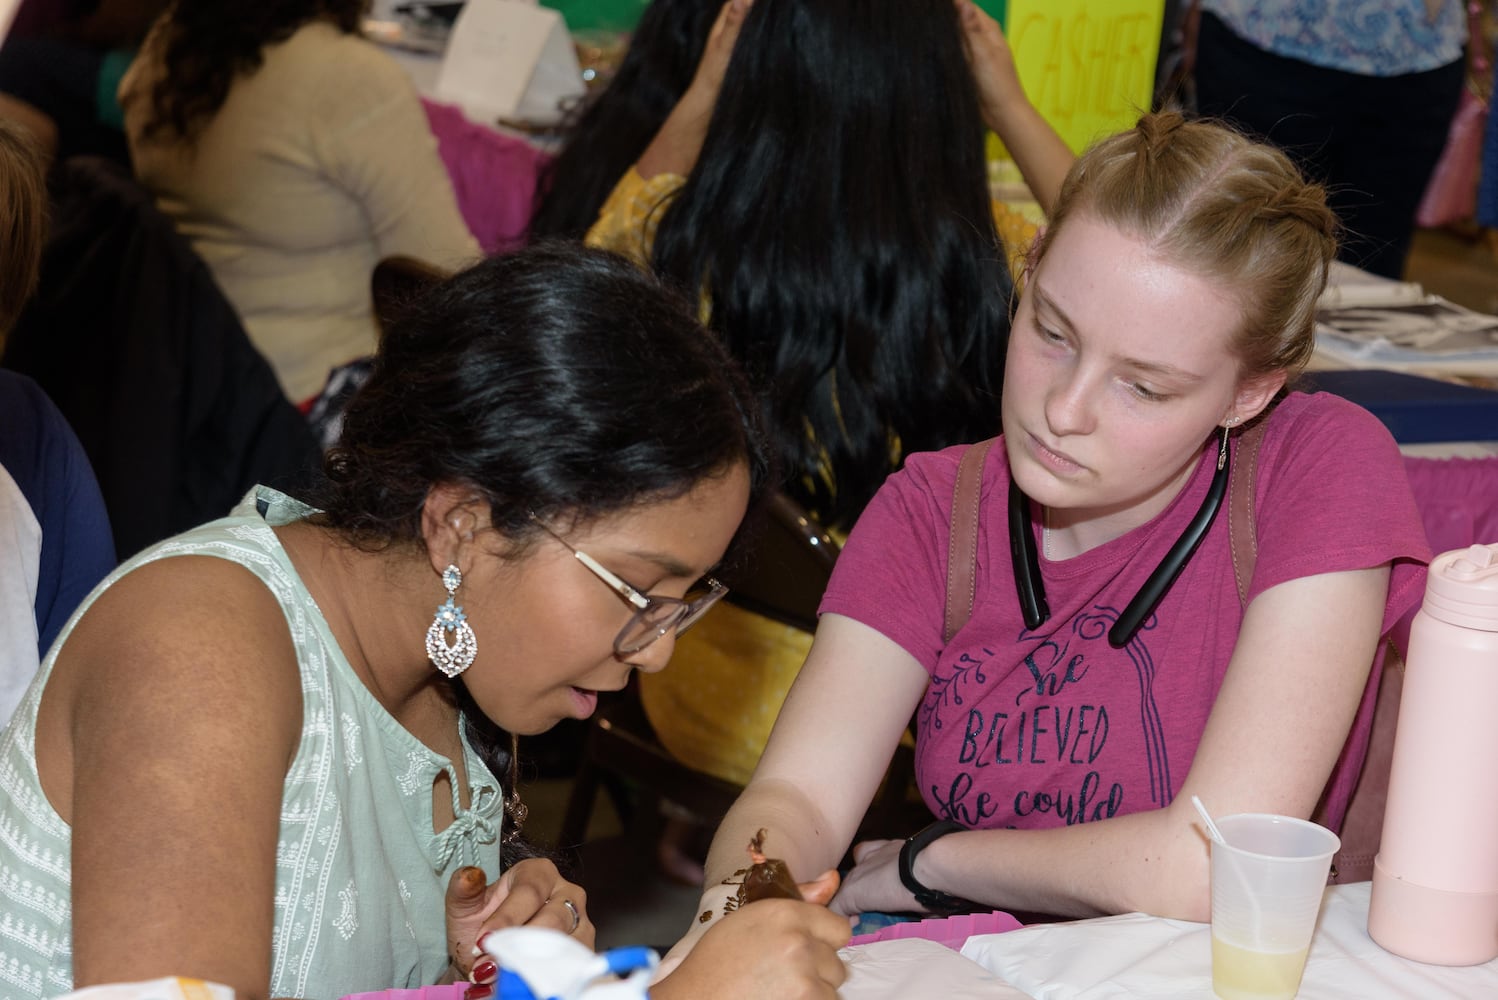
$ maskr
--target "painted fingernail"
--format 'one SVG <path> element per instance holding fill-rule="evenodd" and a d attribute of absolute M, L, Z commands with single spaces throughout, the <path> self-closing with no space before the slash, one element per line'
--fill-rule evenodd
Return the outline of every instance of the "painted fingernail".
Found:
<path fill-rule="evenodd" d="M 494 989 L 492 985 L 486 984 L 470 985 L 465 995 L 466 1000 L 486 1000 L 494 994 Z"/>
<path fill-rule="evenodd" d="M 486 984 L 491 983 L 496 978 L 498 970 L 497 964 L 491 959 L 486 958 L 474 965 L 471 971 L 471 978 L 473 982 Z"/>

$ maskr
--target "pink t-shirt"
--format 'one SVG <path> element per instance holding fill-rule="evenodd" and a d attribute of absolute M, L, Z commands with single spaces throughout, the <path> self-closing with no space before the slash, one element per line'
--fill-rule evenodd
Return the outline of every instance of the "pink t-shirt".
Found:
<path fill-rule="evenodd" d="M 1154 520 L 1105 545 L 1059 563 L 1039 557 L 1051 617 L 1032 632 L 1024 626 L 1015 589 L 1006 522 L 1009 472 L 997 441 L 983 473 L 974 613 L 949 646 L 942 641 L 950 514 L 957 465 L 966 446 L 911 456 L 872 501 L 844 546 L 820 609 L 860 620 L 895 641 L 927 668 L 932 680 L 917 712 L 917 781 L 933 814 L 979 828 L 1043 828 L 1085 822 L 1166 806 L 1182 786 L 1234 648 L 1243 615 L 1232 566 L 1226 499 L 1207 536 L 1157 609 L 1126 648 L 1111 648 L 1105 633 L 1200 507 L 1215 468 L 1215 442 L 1179 496 Z M 1429 550 L 1397 446 L 1383 426 L 1367 411 L 1336 396 L 1291 394 L 1271 413 L 1260 449 L 1254 504 L 1258 552 L 1248 599 L 1281 582 L 1310 575 L 1394 563 L 1383 622 L 1384 633 L 1421 595 Z M 1338 828 L 1365 752 L 1377 679 L 1375 671 L 1328 791 L 1329 821 Z M 1316 698 L 1316 690 L 1286 689 L 1286 699 Z"/>

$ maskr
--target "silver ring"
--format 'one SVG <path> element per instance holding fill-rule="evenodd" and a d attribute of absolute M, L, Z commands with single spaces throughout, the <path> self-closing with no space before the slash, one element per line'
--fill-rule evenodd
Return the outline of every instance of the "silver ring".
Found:
<path fill-rule="evenodd" d="M 567 934 L 573 934 L 580 925 L 580 912 L 574 903 L 569 899 L 564 898 L 560 903 L 571 914 L 572 922 Z"/>

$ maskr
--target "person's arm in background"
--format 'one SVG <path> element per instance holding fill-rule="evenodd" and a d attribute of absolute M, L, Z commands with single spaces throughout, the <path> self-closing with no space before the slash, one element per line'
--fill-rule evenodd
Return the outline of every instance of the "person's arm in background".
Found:
<path fill-rule="evenodd" d="M 1063 140 L 1028 100 L 1019 79 L 1011 51 L 998 24 L 969 0 L 956 0 L 970 62 L 981 101 L 985 123 L 1002 140 L 1042 209 L 1049 217 L 1063 181 L 1076 157 Z"/>
<path fill-rule="evenodd" d="M 620 178 L 584 238 L 587 245 L 623 254 L 642 266 L 648 266 L 659 216 L 695 165 L 739 31 L 752 0 L 730 0 L 724 3 L 708 37 L 694 78 L 634 166 Z"/>
<path fill-rule="evenodd" d="M 739 32 L 752 0 L 728 0 L 723 6 L 708 38 L 692 81 L 641 156 L 635 167 L 641 178 L 647 181 L 660 174 L 688 175 L 695 166 Z"/>

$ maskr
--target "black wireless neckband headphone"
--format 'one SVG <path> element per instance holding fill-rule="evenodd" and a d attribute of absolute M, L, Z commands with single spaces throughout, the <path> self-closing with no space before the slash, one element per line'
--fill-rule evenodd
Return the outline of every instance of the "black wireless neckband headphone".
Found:
<path fill-rule="evenodd" d="M 1194 517 L 1108 631 L 1108 641 L 1113 648 L 1123 648 L 1131 641 L 1167 593 L 1205 537 L 1219 511 L 1226 493 L 1230 474 L 1228 427 L 1223 427 L 1216 468 L 1206 496 Z M 1029 522 L 1030 500 L 1011 475 L 1009 490 L 1008 524 L 1011 556 L 1020 606 L 1026 627 L 1033 630 L 1050 618 L 1033 534 Z"/>

